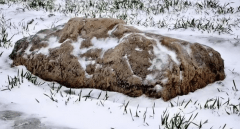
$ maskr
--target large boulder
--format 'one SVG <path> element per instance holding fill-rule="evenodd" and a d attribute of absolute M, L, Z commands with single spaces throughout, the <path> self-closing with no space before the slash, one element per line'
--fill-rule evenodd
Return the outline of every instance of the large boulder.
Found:
<path fill-rule="evenodd" d="M 67 87 L 76 88 L 95 88 L 99 89 L 119 92 L 134 97 L 140 96 L 144 94 L 150 97 L 160 98 L 161 96 L 165 101 L 180 95 L 184 95 L 206 86 L 211 83 L 225 78 L 224 67 L 224 62 L 219 53 L 210 47 L 196 43 L 192 43 L 160 35 L 143 32 L 131 26 L 126 25 L 123 20 L 103 18 L 96 19 L 76 18 L 71 18 L 67 24 L 56 27 L 52 29 L 42 30 L 32 36 L 17 41 L 10 56 L 13 61 L 13 66 L 22 65 L 26 66 L 29 71 L 45 80 L 51 81 L 55 81 Z"/>

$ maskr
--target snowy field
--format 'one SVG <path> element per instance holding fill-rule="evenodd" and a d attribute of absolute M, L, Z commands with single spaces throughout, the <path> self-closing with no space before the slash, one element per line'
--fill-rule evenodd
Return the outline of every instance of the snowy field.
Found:
<path fill-rule="evenodd" d="M 91 0 L 0 0 L 0 129 L 21 129 L 25 126 L 30 125 L 34 122 L 20 122 L 31 118 L 39 120 L 36 122 L 39 127 L 33 125 L 32 128 L 36 128 L 40 129 L 51 128 L 57 129 L 61 128 L 72 129 L 143 129 L 147 128 L 154 129 L 181 128 L 196 129 L 200 128 L 205 129 L 240 129 L 240 11 L 240 0 L 136 0 Z M 108 92 L 95 89 L 70 89 L 53 82 L 44 81 L 28 72 L 24 66 L 11 67 L 12 60 L 8 57 L 12 51 L 15 42 L 20 39 L 34 34 L 40 30 L 51 28 L 66 23 L 71 17 L 81 17 L 96 18 L 103 17 L 123 19 L 128 24 L 136 27 L 141 30 L 182 39 L 191 42 L 197 42 L 211 47 L 219 52 L 224 60 L 225 66 L 226 79 L 222 81 L 216 82 L 187 95 L 177 97 L 165 103 L 162 99 L 154 99 L 144 96 L 134 98 L 115 92 Z M 20 112 L 20 115 L 11 118 L 3 115 L 3 111 L 11 111 Z"/>

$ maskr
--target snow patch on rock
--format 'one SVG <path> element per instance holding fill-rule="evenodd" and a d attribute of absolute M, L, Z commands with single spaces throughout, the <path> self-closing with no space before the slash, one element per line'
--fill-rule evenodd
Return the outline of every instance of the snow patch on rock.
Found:
<path fill-rule="evenodd" d="M 93 37 L 91 41 L 92 43 L 94 48 L 100 48 L 106 51 L 106 50 L 115 48 L 119 43 L 118 44 L 118 39 L 116 38 L 111 38 L 101 39 L 97 39 L 95 36 L 94 39 Z"/>
<path fill-rule="evenodd" d="M 80 55 L 83 51 L 84 50 L 80 49 L 81 44 L 84 39 L 80 38 L 78 38 L 77 42 L 75 42 L 71 44 L 73 47 L 74 48 L 71 54 L 77 57 L 79 57 L 79 53 Z M 86 51 L 85 49 L 85 51 L 84 54 Z M 81 52 L 81 50 L 82 50 L 82 51 Z"/>
<path fill-rule="evenodd" d="M 142 78 L 136 75 L 133 75 L 134 78 L 137 78 L 141 80 L 142 82 Z"/>
<path fill-rule="evenodd" d="M 47 37 L 47 34 L 45 34 L 39 33 L 41 34 L 37 34 L 37 35 L 39 38 L 44 39 L 46 35 Z"/>
<path fill-rule="evenodd" d="M 155 74 L 148 74 L 145 79 L 144 82 L 144 84 L 148 84 L 149 82 L 152 83 L 156 83 L 156 81 L 157 73 L 153 73 Z"/>
<path fill-rule="evenodd" d="M 118 26 L 119 25 L 115 25 L 113 29 L 108 31 L 108 35 L 109 35 L 113 34 L 111 33 L 115 31 Z"/>
<path fill-rule="evenodd" d="M 168 80 L 168 78 L 165 78 L 161 80 L 161 83 L 166 84 L 167 84 Z"/>
<path fill-rule="evenodd" d="M 183 44 L 182 47 L 187 51 L 188 55 L 191 55 L 192 51 L 190 45 L 189 44 L 185 46 Z"/>
<path fill-rule="evenodd" d="M 51 37 L 50 39 L 49 37 L 48 46 L 45 48 L 40 49 L 37 53 L 42 53 L 40 54 L 47 55 L 48 57 L 49 53 L 49 49 L 60 47 L 61 44 L 59 43 L 57 37 Z"/>
<path fill-rule="evenodd" d="M 161 91 L 163 87 L 160 85 L 158 84 L 154 86 L 154 90 L 157 90 L 155 91 L 160 92 Z"/>
<path fill-rule="evenodd" d="M 162 45 L 158 40 L 154 39 L 156 41 L 157 45 L 157 46 L 153 48 L 155 49 L 153 49 L 155 54 L 158 55 L 160 55 L 160 57 L 163 53 L 163 56 L 167 56 L 168 58 L 168 54 L 174 62 L 178 65 L 180 65 L 180 63 L 177 58 L 177 54 L 173 51 Z"/>
<path fill-rule="evenodd" d="M 132 74 L 134 73 L 129 62 L 127 55 L 126 54 L 123 58 L 125 59 L 128 65 L 129 69 L 130 69 Z"/>
<path fill-rule="evenodd" d="M 135 50 L 138 51 L 142 51 L 144 50 L 138 47 L 136 47 Z"/>

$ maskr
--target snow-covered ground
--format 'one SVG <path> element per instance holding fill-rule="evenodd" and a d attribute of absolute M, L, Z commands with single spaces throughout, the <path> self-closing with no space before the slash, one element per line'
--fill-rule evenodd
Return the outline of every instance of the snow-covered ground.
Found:
<path fill-rule="evenodd" d="M 5 33 L 12 44 L 11 46 L 6 45 L 0 47 L 0 129 L 20 128 L 22 124 L 17 124 L 16 120 L 30 118 L 36 118 L 40 120 L 42 124 L 52 128 L 58 128 L 91 129 L 95 128 L 102 129 L 133 129 L 137 128 L 141 129 L 146 128 L 161 129 L 171 127 L 173 123 L 179 124 L 181 118 L 183 121 L 182 126 L 186 126 L 190 124 L 188 128 L 219 129 L 223 128 L 227 129 L 231 128 L 238 129 L 240 125 L 240 18 L 240 1 L 234 0 L 189 0 L 183 1 L 173 6 L 167 6 L 171 0 L 141 0 L 143 6 L 141 9 L 141 4 L 134 5 L 132 9 L 119 5 L 120 9 L 117 9 L 117 1 L 114 5 L 113 0 L 97 1 L 92 0 L 90 5 L 90 0 L 76 2 L 81 0 L 56 0 L 55 4 L 47 3 L 49 4 L 46 8 L 32 7 L 27 3 L 20 0 L 0 0 L 0 40 L 2 40 Z M 216 82 L 187 95 L 177 97 L 165 103 L 162 99 L 154 99 L 143 96 L 136 98 L 129 97 L 119 93 L 113 92 L 108 92 L 95 89 L 70 89 L 53 82 L 47 82 L 38 78 L 30 77 L 30 74 L 23 76 L 27 71 L 25 66 L 11 67 L 12 60 L 8 57 L 12 50 L 15 42 L 24 37 L 34 34 L 40 30 L 54 27 L 65 23 L 71 18 L 76 16 L 95 17 L 111 17 L 124 19 L 127 23 L 145 31 L 160 34 L 177 38 L 192 42 L 197 42 L 211 47 L 219 52 L 224 60 L 225 66 L 226 79 L 222 81 Z M 1 116 L 1 112 L 6 110 L 17 111 L 23 113 L 20 117 L 10 120 Z M 76 6 L 72 6 L 70 1 L 74 1 Z M 3 29 L 7 30 L 3 33 Z M 35 78 L 37 83 L 34 83 Z"/>

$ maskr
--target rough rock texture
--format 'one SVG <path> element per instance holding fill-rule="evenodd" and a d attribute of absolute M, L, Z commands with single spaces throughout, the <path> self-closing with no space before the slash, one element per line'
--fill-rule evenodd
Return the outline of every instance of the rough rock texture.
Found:
<path fill-rule="evenodd" d="M 162 97 L 165 101 L 177 96 L 187 94 L 196 90 L 202 88 L 211 83 L 225 78 L 224 67 L 224 63 L 219 53 L 211 48 L 207 46 L 196 43 L 192 43 L 160 35 L 150 33 L 146 33 L 125 24 L 122 20 L 105 18 L 97 19 L 73 18 L 66 24 L 52 29 L 39 31 L 36 35 L 24 38 L 16 42 L 14 49 L 10 56 L 13 61 L 13 66 L 22 65 L 26 66 L 29 71 L 42 78 L 49 81 L 55 81 L 68 87 L 77 88 L 95 88 L 105 90 L 120 92 L 127 95 L 135 97 L 144 94 L 148 96 L 157 98 Z"/>

